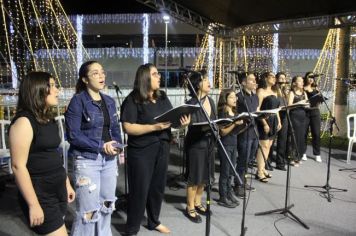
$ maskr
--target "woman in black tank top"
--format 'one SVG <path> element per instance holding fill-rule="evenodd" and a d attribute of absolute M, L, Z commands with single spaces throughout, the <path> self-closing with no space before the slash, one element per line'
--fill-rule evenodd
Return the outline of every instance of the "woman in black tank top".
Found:
<path fill-rule="evenodd" d="M 68 235 L 64 223 L 64 218 L 68 202 L 74 201 L 75 194 L 66 175 L 62 159 L 57 150 L 60 143 L 58 128 L 50 111 L 50 107 L 58 105 L 58 91 L 54 80 L 51 75 L 45 72 L 32 72 L 20 82 L 19 97 L 17 108 L 17 113 L 11 124 L 9 136 L 12 167 L 20 193 L 19 200 L 21 206 L 32 230 L 39 234 L 45 234 L 56 233 L 56 235 Z"/>
<path fill-rule="evenodd" d="M 307 72 L 304 78 L 304 89 L 310 102 L 310 108 L 306 109 L 305 134 L 305 141 L 307 141 L 307 137 L 309 132 L 309 128 L 310 128 L 312 139 L 313 154 L 317 162 L 322 162 L 320 155 L 320 141 L 321 119 L 319 105 L 323 102 L 323 98 L 318 89 L 313 72 Z M 304 149 L 302 160 L 306 161 L 307 159 L 306 153 L 306 149 Z M 306 148 L 306 144 L 305 147 Z"/>
<path fill-rule="evenodd" d="M 298 151 L 298 155 L 296 155 L 294 161 L 291 162 L 291 165 L 298 166 L 305 148 L 305 129 L 299 127 L 305 127 L 305 121 L 306 115 L 304 107 L 298 107 L 290 110 L 290 117 L 292 125 L 291 129 L 293 129 L 296 143 L 296 147 L 293 147 Z M 303 77 L 299 76 L 295 76 L 292 80 L 292 90 L 289 95 L 288 101 L 288 105 L 291 105 L 300 102 L 306 101 L 306 95 L 303 88 Z M 292 138 L 292 145 L 294 145 L 293 136 Z"/>

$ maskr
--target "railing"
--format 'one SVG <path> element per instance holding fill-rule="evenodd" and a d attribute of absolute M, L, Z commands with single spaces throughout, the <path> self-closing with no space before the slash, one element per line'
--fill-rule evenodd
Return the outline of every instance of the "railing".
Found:
<path fill-rule="evenodd" d="M 0 90 L 0 119 L 4 119 L 9 120 L 13 117 L 16 111 L 17 101 L 17 90 Z M 181 89 L 167 89 L 167 94 L 171 102 L 173 107 L 183 104 L 186 100 L 190 99 L 188 90 L 186 91 L 180 88 Z M 65 112 L 66 108 L 70 101 L 70 100 L 74 94 L 74 88 L 61 88 L 59 95 L 59 104 L 57 108 L 57 115 L 61 115 Z M 102 92 L 109 95 L 114 98 L 117 104 L 117 107 L 119 107 L 119 99 L 121 104 L 124 99 L 131 91 L 131 89 L 122 89 L 122 94 L 120 94 L 118 99 L 114 89 L 106 89 Z M 216 105 L 217 104 L 219 93 L 219 89 L 212 89 L 210 95 L 213 99 Z"/>

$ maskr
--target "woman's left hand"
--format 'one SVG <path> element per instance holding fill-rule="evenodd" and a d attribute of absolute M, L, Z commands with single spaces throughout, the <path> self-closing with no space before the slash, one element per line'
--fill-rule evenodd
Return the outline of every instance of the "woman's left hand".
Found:
<path fill-rule="evenodd" d="M 67 202 L 70 203 L 74 201 L 75 199 L 75 192 L 72 187 L 70 183 L 67 182 L 66 186 L 67 190 Z"/>
<path fill-rule="evenodd" d="M 184 128 L 190 124 L 191 120 L 191 116 L 190 113 L 187 117 L 187 115 L 181 116 L 180 120 L 181 124 L 181 127 Z"/>

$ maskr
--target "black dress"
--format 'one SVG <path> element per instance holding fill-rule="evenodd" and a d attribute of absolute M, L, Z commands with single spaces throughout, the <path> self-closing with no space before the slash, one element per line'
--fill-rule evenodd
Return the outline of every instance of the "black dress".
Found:
<path fill-rule="evenodd" d="M 58 151 L 58 148 L 60 144 L 60 139 L 58 127 L 54 120 L 52 120 L 45 124 L 42 124 L 38 122 L 32 113 L 25 111 L 19 111 L 16 115 L 12 122 L 13 125 L 18 118 L 25 117 L 29 119 L 33 132 L 33 139 L 30 147 L 27 164 L 26 166 L 29 172 L 33 187 L 44 214 L 44 221 L 42 225 L 31 227 L 33 231 L 39 234 L 47 234 L 52 232 L 64 225 L 64 218 L 67 208 L 67 199 L 66 178 L 67 178 L 63 163 L 62 157 Z M 28 205 L 20 192 L 19 195 L 19 205 L 28 221 L 29 211 Z"/>
<path fill-rule="evenodd" d="M 296 156 L 296 161 L 300 161 L 301 158 L 305 150 L 305 123 L 306 115 L 305 108 L 301 107 L 297 107 L 290 110 L 290 117 L 293 131 L 294 131 L 296 142 L 297 147 L 295 147 L 298 151 L 299 155 Z M 298 95 L 293 92 L 294 94 L 293 104 L 301 101 L 305 99 L 305 97 L 304 92 L 302 95 Z"/>
<path fill-rule="evenodd" d="M 188 130 L 185 141 L 185 146 L 187 161 L 187 174 L 186 172 L 187 180 L 189 185 L 197 185 L 204 184 L 208 183 L 208 164 L 210 164 L 210 178 L 213 178 L 214 174 L 214 147 L 215 139 L 209 128 L 207 131 L 203 131 L 201 127 L 198 127 L 191 125 L 198 122 L 202 122 L 207 121 L 201 108 L 200 109 L 191 115 L 191 124 L 188 128 Z M 205 97 L 200 101 L 204 104 L 205 99 L 209 99 L 211 110 L 210 119 L 216 119 L 216 113 L 214 101 L 209 97 Z M 186 103 L 188 104 L 196 104 L 198 103 L 197 99 L 193 98 Z M 209 159 L 210 163 L 207 163 Z"/>
<path fill-rule="evenodd" d="M 270 115 L 269 117 L 265 119 L 270 128 L 270 129 L 269 133 L 265 133 L 264 130 L 262 122 L 258 122 L 258 126 L 259 138 L 261 140 L 273 140 L 277 133 L 278 121 L 278 117 L 275 115 Z M 273 95 L 269 95 L 263 99 L 262 103 L 260 107 L 260 110 L 266 110 L 278 108 L 280 105 L 280 101 L 277 96 Z"/>

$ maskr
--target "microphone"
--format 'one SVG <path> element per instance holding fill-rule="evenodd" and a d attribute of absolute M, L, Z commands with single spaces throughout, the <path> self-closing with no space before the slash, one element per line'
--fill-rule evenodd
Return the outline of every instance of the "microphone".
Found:
<path fill-rule="evenodd" d="M 114 89 L 115 87 L 116 92 L 122 94 L 122 93 L 119 87 L 114 80 L 113 85 Z"/>
<path fill-rule="evenodd" d="M 325 75 L 322 73 L 318 74 L 309 75 L 308 78 L 314 78 L 319 77 Z"/>
<path fill-rule="evenodd" d="M 235 74 L 239 74 L 246 73 L 242 70 L 231 70 L 233 71 L 228 71 L 225 73 Z"/>

